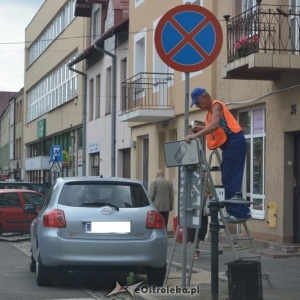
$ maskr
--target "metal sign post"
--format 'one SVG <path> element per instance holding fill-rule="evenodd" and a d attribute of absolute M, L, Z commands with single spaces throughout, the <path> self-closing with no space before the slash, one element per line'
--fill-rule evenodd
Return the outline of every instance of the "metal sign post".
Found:
<path fill-rule="evenodd" d="M 210 11 L 200 6 L 189 4 L 185 4 L 173 8 L 163 15 L 156 28 L 154 40 L 157 51 L 161 59 L 169 66 L 178 71 L 185 72 L 185 104 L 184 127 L 184 135 L 188 135 L 189 103 L 189 72 L 195 72 L 203 69 L 210 65 L 217 57 L 222 47 L 223 38 L 222 29 L 218 20 Z M 185 164 L 183 167 L 183 193 L 185 197 L 181 202 L 183 238 L 182 245 L 182 286 L 186 287 L 186 254 L 187 232 L 187 215 L 188 211 L 187 202 L 189 198 L 189 187 L 191 178 L 188 178 L 188 168 Z"/>

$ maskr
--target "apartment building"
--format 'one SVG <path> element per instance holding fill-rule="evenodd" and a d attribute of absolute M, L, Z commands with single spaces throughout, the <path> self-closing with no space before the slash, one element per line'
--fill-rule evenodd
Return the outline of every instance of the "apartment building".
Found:
<path fill-rule="evenodd" d="M 130 21 L 129 34 L 128 77 L 123 86 L 124 90 L 122 112 L 118 120 L 130 124 L 133 149 L 131 153 L 131 176 L 141 180 L 147 188 L 157 169 L 165 169 L 166 177 L 174 182 L 174 192 L 178 202 L 178 179 L 180 175 L 178 168 L 165 168 L 163 146 L 165 142 L 184 139 L 184 123 L 186 74 L 173 70 L 161 61 L 155 47 L 154 40 L 155 29 L 162 15 L 175 6 L 190 3 L 203 6 L 214 14 L 220 22 L 223 33 L 223 44 L 221 52 L 216 60 L 205 69 L 189 73 L 190 92 L 196 86 L 205 87 L 214 99 L 220 100 L 227 104 L 242 126 L 247 139 L 248 148 L 243 187 L 243 197 L 252 202 L 250 206 L 253 219 L 249 224 L 252 234 L 255 238 L 281 243 L 300 243 L 299 146 L 299 137 L 300 124 L 297 109 L 299 105 L 299 14 L 299 1 L 229 1 L 225 2 L 204 0 L 192 1 L 173 0 L 169 1 L 147 0 L 130 1 L 129 17 Z M 205 120 L 205 113 L 193 108 L 189 108 L 189 122 L 195 119 Z M 245 45 L 240 49 L 237 44 L 245 40 Z M 173 215 L 178 214 L 178 206 Z"/>
<path fill-rule="evenodd" d="M 14 118 L 12 115 L 14 111 L 15 103 L 15 97 L 17 94 L 17 92 L 8 92 L 2 91 L 0 94 L 0 179 L 3 180 L 13 177 L 13 172 L 12 168 L 11 161 L 13 155 L 10 151 L 10 146 L 14 144 L 9 141 L 13 139 L 14 133 Z"/>
<path fill-rule="evenodd" d="M 10 101 L 4 110 L 1 115 L 0 122 L 0 137 L 1 135 L 0 144 L 1 153 L 0 160 L 0 170 L 1 178 L 5 179 L 9 178 L 11 173 L 10 166 L 10 145 L 11 129 L 10 131 L 11 126 L 10 126 L 13 121 L 11 117 L 11 113 L 13 110 L 13 101 Z"/>
<path fill-rule="evenodd" d="M 23 87 L 15 96 L 13 99 L 13 106 L 14 110 L 13 110 L 11 126 L 10 151 L 10 169 L 12 170 L 11 177 L 12 179 L 19 180 L 24 177 L 23 164 L 23 111 L 24 105 L 23 107 L 24 92 Z"/>
<path fill-rule="evenodd" d="M 121 110 L 121 82 L 126 79 L 127 73 L 128 31 L 129 22 L 128 18 L 129 1 L 125 0 L 91 1 L 77 0 L 76 5 L 75 14 L 76 18 L 86 18 L 90 20 L 91 26 L 91 44 L 68 65 L 72 66 L 84 60 L 86 64 L 86 123 L 84 126 L 86 133 L 86 160 L 87 174 L 95 176 L 117 176 L 130 178 L 130 163 L 131 147 L 130 129 L 126 123 L 117 122 L 117 116 Z"/>
<path fill-rule="evenodd" d="M 25 62 L 24 107 L 24 128 L 23 132 L 24 154 L 24 179 L 30 181 L 50 183 L 58 176 L 85 175 L 85 159 L 82 155 L 84 140 L 82 122 L 84 114 L 83 105 L 85 94 L 83 90 L 85 78 L 79 74 L 84 71 L 84 62 L 76 64 L 71 71 L 67 65 L 90 44 L 89 32 L 90 28 L 89 20 L 84 18 L 75 18 L 75 0 L 46 0 L 40 9 L 25 30 L 25 41 L 26 45 Z M 61 158 L 62 162 L 57 164 L 58 159 Z"/>

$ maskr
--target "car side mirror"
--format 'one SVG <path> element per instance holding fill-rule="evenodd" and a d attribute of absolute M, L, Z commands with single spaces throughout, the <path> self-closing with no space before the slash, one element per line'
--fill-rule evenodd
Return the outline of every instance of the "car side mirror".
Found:
<path fill-rule="evenodd" d="M 23 207 L 23 212 L 27 214 L 33 214 L 37 215 L 38 213 L 36 209 L 36 205 L 34 204 L 25 204 Z"/>

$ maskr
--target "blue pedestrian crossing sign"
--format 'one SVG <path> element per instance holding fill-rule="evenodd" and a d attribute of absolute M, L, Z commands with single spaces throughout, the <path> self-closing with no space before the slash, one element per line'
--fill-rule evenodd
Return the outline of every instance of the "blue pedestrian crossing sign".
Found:
<path fill-rule="evenodd" d="M 51 148 L 50 157 L 50 161 L 53 162 L 62 162 L 62 146 L 60 145 L 52 145 Z"/>

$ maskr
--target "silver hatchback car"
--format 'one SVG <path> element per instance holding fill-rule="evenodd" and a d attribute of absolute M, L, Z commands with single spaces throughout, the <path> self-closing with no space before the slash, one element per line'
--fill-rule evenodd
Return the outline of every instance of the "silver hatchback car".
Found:
<path fill-rule="evenodd" d="M 49 191 L 42 207 L 38 213 L 36 219 L 32 222 L 30 232 L 31 245 L 30 262 L 30 270 L 37 273 L 37 284 L 41 286 L 50 285 L 58 272 L 63 271 L 111 270 L 134 272 L 140 274 L 147 274 L 147 280 L 149 285 L 163 286 L 166 269 L 167 247 L 167 235 L 163 217 L 156 211 L 146 191 L 140 181 L 130 179 L 118 178 L 83 177 L 69 177 L 65 178 L 58 178 Z M 34 205 L 29 204 L 24 206 L 24 211 L 28 213 L 35 211 Z"/>

